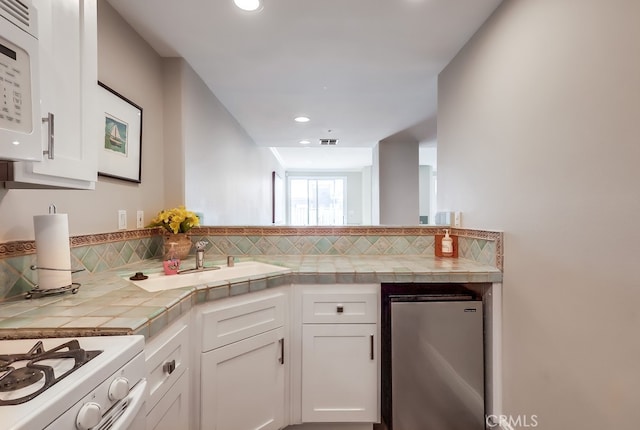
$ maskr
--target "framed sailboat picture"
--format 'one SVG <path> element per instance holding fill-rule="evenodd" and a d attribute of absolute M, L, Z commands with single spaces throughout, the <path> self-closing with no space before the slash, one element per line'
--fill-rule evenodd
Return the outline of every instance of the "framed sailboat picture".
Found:
<path fill-rule="evenodd" d="M 104 128 L 103 136 L 99 144 L 98 175 L 137 183 L 141 183 L 142 120 L 142 108 L 133 102 L 107 86 L 103 82 L 98 82 L 99 99 L 101 116 L 101 123 Z"/>

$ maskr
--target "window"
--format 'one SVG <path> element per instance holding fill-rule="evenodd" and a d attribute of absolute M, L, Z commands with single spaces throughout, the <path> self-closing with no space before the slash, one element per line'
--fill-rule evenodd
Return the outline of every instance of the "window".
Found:
<path fill-rule="evenodd" d="M 289 198 L 290 224 L 295 225 L 345 225 L 345 196 L 346 178 L 332 178 L 322 177 L 312 178 L 294 177 L 289 179 Z"/>

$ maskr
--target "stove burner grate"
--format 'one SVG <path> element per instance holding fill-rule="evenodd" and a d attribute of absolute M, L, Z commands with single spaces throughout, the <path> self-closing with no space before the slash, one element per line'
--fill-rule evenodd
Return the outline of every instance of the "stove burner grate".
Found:
<path fill-rule="evenodd" d="M 78 340 L 71 340 L 47 351 L 40 340 L 26 353 L 0 355 L 0 373 L 5 372 L 0 378 L 0 392 L 10 392 L 26 387 L 44 378 L 44 385 L 36 391 L 20 398 L 4 400 L 0 398 L 0 406 L 7 405 L 16 405 L 29 401 L 101 353 L 103 351 L 88 351 L 80 348 Z M 56 378 L 52 366 L 38 364 L 43 361 L 54 359 L 74 359 L 74 367 Z M 27 361 L 26 366 L 15 369 L 10 365 L 19 361 Z"/>
<path fill-rule="evenodd" d="M 31 385 L 39 381 L 44 377 L 44 373 L 38 369 L 24 367 L 16 369 L 9 367 L 8 372 L 0 381 L 0 392 L 11 392 Z"/>

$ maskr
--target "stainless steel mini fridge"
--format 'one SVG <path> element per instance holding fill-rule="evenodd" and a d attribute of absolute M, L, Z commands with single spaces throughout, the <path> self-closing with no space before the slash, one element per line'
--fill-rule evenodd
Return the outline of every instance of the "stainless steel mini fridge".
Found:
<path fill-rule="evenodd" d="M 483 313 L 482 302 L 477 300 L 460 301 L 435 297 L 402 295 L 390 298 L 391 328 L 391 372 L 392 430 L 485 430 Z"/>

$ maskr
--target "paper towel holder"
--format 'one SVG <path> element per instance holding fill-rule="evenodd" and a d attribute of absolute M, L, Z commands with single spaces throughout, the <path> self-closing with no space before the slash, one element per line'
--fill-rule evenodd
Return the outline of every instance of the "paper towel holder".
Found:
<path fill-rule="evenodd" d="M 71 284 L 62 287 L 49 289 L 39 289 L 38 285 L 35 285 L 32 290 L 25 294 L 25 299 L 37 298 L 40 297 L 64 293 L 70 290 L 72 294 L 76 294 L 80 288 L 81 284 L 72 282 Z M 64 269 L 50 268 L 40 267 L 35 265 L 31 265 L 30 268 L 32 270 L 41 270 L 64 271 L 68 271 L 74 273 L 80 272 L 85 270 L 84 268 L 80 269 Z"/>
<path fill-rule="evenodd" d="M 72 283 L 72 284 L 58 288 L 46 289 L 45 290 L 39 289 L 38 285 L 35 285 L 32 290 L 25 294 L 25 299 L 29 299 L 53 295 L 64 293 L 68 291 L 72 291 L 72 294 L 76 294 L 80 288 L 81 284 L 77 283 Z"/>

